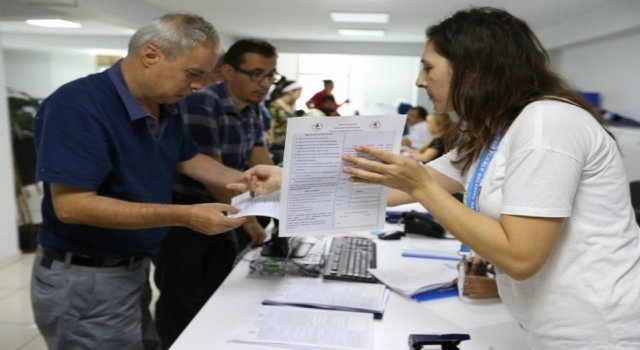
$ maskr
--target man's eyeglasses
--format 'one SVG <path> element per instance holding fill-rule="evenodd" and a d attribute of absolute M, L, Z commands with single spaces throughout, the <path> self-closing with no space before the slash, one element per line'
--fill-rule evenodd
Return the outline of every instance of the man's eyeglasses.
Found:
<path fill-rule="evenodd" d="M 257 71 L 247 71 L 237 67 L 234 67 L 235 70 L 246 75 L 250 78 L 251 81 L 256 82 L 261 82 L 265 80 L 265 79 L 269 79 L 272 83 L 278 81 L 281 77 L 281 75 L 275 71 L 268 73 L 261 72 Z"/>

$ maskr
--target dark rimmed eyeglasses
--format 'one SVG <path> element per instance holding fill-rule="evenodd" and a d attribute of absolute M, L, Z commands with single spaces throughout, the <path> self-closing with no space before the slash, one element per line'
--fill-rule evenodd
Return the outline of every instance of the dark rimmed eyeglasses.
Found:
<path fill-rule="evenodd" d="M 251 81 L 256 82 L 261 82 L 265 80 L 265 79 L 269 79 L 272 83 L 278 81 L 281 77 L 281 76 L 278 72 L 274 71 L 269 73 L 266 73 L 258 71 L 247 71 L 242 69 L 238 67 L 234 67 L 235 70 L 246 75 L 250 78 Z"/>

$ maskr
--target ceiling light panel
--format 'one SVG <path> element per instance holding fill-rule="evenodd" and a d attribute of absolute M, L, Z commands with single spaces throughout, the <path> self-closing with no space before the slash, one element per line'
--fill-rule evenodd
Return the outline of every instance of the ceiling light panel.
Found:
<path fill-rule="evenodd" d="M 333 22 L 359 23 L 388 23 L 390 16 L 388 13 L 369 13 L 331 12 L 330 15 Z"/>
<path fill-rule="evenodd" d="M 25 21 L 27 24 L 37 26 L 51 28 L 81 28 L 81 23 L 74 22 L 58 19 L 30 19 Z"/>
<path fill-rule="evenodd" d="M 384 30 L 376 29 L 339 29 L 338 31 L 340 35 L 345 36 L 350 36 L 371 37 L 380 37 L 385 36 L 385 32 Z"/>

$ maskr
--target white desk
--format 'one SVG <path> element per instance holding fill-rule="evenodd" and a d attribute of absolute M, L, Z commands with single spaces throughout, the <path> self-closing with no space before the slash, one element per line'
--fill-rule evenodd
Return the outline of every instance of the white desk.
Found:
<path fill-rule="evenodd" d="M 496 298 L 490 302 L 465 302 L 455 297 L 434 300 L 418 303 L 391 292 L 383 319 L 374 321 L 374 350 L 408 349 L 407 341 L 409 333 L 428 334 L 453 333 L 469 333 L 472 339 L 459 344 L 461 350 L 502 350 L 527 349 L 523 333 L 517 324 L 508 317 L 503 305 Z M 172 350 L 215 349 L 257 349 L 254 347 L 227 343 L 227 340 L 244 317 L 261 304 L 262 300 L 270 294 L 283 277 L 271 276 L 256 276 L 248 274 L 248 261 L 242 261 L 234 269 L 228 277 L 173 345 Z M 422 259 L 404 258 L 400 256 L 401 241 L 381 241 L 377 240 L 377 267 L 387 267 Z"/>

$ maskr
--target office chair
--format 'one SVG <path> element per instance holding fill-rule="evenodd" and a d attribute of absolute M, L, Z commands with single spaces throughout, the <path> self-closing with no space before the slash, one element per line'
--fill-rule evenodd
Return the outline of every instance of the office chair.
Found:
<path fill-rule="evenodd" d="M 640 180 L 638 180 L 630 182 L 630 192 L 632 205 L 634 209 L 637 223 L 640 225 Z"/>

